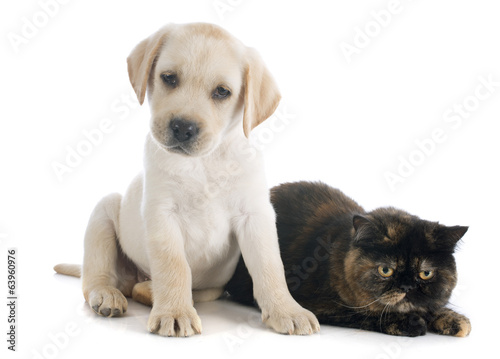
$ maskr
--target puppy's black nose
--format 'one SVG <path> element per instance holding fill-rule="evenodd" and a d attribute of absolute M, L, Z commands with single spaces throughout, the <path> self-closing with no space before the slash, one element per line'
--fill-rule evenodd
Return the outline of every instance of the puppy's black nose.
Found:
<path fill-rule="evenodd" d="M 173 118 L 170 123 L 170 127 L 175 138 L 180 142 L 184 142 L 188 141 L 192 139 L 197 135 L 199 130 L 195 123 L 181 118 Z"/>

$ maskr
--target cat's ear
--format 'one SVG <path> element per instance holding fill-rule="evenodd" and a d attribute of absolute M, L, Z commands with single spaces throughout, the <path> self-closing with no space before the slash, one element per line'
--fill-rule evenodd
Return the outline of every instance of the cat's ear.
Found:
<path fill-rule="evenodd" d="M 352 220 L 355 233 L 354 240 L 359 243 L 363 242 L 364 243 L 370 243 L 375 241 L 380 238 L 381 234 L 379 230 L 375 224 L 368 218 L 364 216 L 360 215 L 354 215 Z"/>
<path fill-rule="evenodd" d="M 367 218 L 363 216 L 359 215 L 354 215 L 353 218 L 353 226 L 356 232 L 363 226 L 368 226 L 373 225 L 371 221 Z"/>
<path fill-rule="evenodd" d="M 437 247 L 453 249 L 456 245 L 459 240 L 464 236 L 468 229 L 468 227 L 464 226 L 452 226 L 450 227 L 442 225 L 438 225 L 435 229 L 433 233 L 434 240 Z"/>

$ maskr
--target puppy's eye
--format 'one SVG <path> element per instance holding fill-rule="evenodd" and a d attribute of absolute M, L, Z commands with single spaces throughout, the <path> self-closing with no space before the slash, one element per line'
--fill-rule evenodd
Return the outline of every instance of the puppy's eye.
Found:
<path fill-rule="evenodd" d="M 395 270 L 389 267 L 383 266 L 379 266 L 378 269 L 378 273 L 384 278 L 388 278 L 392 276 Z"/>
<path fill-rule="evenodd" d="M 432 278 L 434 276 L 434 272 L 433 270 L 430 270 L 426 271 L 422 271 L 419 273 L 419 277 L 424 280 L 428 280 Z"/>
<path fill-rule="evenodd" d="M 224 99 L 230 96 L 231 94 L 230 90 L 223 86 L 218 86 L 214 91 L 212 95 L 213 98 L 216 99 Z"/>
<path fill-rule="evenodd" d="M 175 88 L 178 84 L 178 78 L 176 74 L 172 73 L 164 73 L 160 75 L 161 78 L 165 84 L 173 88 Z"/>

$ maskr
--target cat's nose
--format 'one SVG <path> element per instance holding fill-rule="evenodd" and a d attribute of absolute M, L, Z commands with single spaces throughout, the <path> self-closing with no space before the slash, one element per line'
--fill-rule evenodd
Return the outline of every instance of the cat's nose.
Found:
<path fill-rule="evenodd" d="M 400 289 L 405 292 L 407 293 L 408 292 L 411 290 L 416 288 L 414 284 L 402 284 L 401 286 L 400 284 Z"/>

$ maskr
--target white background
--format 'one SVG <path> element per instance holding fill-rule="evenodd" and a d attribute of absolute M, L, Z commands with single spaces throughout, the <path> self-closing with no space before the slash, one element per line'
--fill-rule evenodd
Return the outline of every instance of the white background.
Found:
<path fill-rule="evenodd" d="M 213 0 L 197 1 L 71 1 L 44 11 L 39 1 L 2 2 L 0 10 L 1 41 L 0 221 L 0 333 L 7 333 L 6 251 L 12 246 L 18 249 L 18 350 L 14 355 L 7 350 L 6 334 L 0 334 L 0 358 L 57 358 L 179 356 L 254 357 L 268 352 L 280 357 L 317 355 L 341 358 L 378 358 L 467 357 L 497 347 L 498 313 L 498 180 L 500 86 L 475 93 L 482 79 L 500 82 L 500 7 L 496 1 L 400 0 L 389 19 L 390 1 L 219 1 L 231 7 L 222 14 L 215 9 Z M 90 212 L 97 201 L 108 192 L 123 191 L 141 167 L 143 141 L 149 118 L 148 105 L 138 108 L 130 89 L 125 59 L 135 45 L 167 22 L 211 22 L 221 25 L 248 45 L 258 49 L 280 86 L 284 98 L 278 112 L 288 120 L 286 125 L 274 116 L 253 133 L 253 142 L 264 152 L 269 186 L 296 180 L 321 180 L 344 191 L 368 210 L 392 204 L 428 220 L 471 226 L 456 255 L 460 280 L 452 301 L 453 307 L 471 318 L 473 330 L 466 340 L 429 334 L 415 339 L 402 339 L 381 334 L 323 326 L 321 333 L 306 338 L 277 335 L 259 324 L 257 311 L 221 301 L 196 306 L 203 323 L 203 334 L 188 339 L 162 338 L 147 333 L 145 328 L 149 309 L 130 300 L 128 315 L 114 319 L 96 318 L 85 305 L 78 280 L 53 274 L 52 265 L 61 262 L 82 263 L 83 235 Z M 85 139 L 84 132 L 94 130 L 107 118 L 113 129 L 59 180 L 53 168 L 55 162 L 67 165 L 68 152 L 77 149 Z M 391 188 L 386 178 L 389 171 L 403 179 Z M 357 44 L 356 53 L 346 57 L 341 48 Z M 437 131 L 442 133 L 434 146 L 424 141 Z M 426 155 L 419 149 L 416 141 L 427 143 Z M 412 160 L 413 172 L 400 164 Z M 15 46 L 12 39 L 25 38 Z M 455 115 L 451 123 L 443 118 Z"/>

